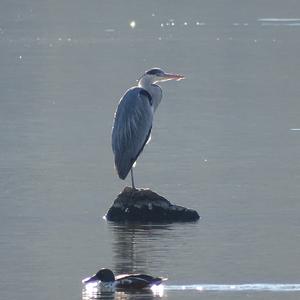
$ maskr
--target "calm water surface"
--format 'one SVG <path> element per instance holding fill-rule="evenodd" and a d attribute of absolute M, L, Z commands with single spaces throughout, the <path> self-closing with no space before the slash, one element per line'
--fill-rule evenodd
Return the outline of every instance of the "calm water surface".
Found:
<path fill-rule="evenodd" d="M 300 293 L 296 291 L 228 290 L 200 290 L 204 285 L 277 284 L 300 284 L 300 201 L 300 84 L 300 2 L 295 0 L 213 1 L 70 1 L 3 0 L 0 12 L 0 198 L 0 299 L 79 299 L 93 297 L 110 299 L 299 299 Z M 139 160 L 135 172 L 137 186 L 151 188 L 176 203 L 197 209 L 202 217 L 198 223 L 158 225 L 118 225 L 105 222 L 102 218 L 116 196 L 128 182 L 119 181 L 114 171 L 110 142 L 112 116 L 120 97 L 145 70 L 157 65 L 168 71 L 186 74 L 186 81 L 164 83 L 164 97 L 155 117 L 152 139 Z M 89 295 L 82 290 L 81 280 L 101 267 L 109 267 L 118 272 L 144 272 L 169 278 L 163 292 Z"/>

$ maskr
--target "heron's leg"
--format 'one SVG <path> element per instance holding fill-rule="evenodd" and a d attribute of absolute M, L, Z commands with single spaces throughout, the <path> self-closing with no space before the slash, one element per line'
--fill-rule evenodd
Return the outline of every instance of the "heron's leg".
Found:
<path fill-rule="evenodd" d="M 131 169 L 131 178 L 132 184 L 132 188 L 135 189 L 134 181 L 133 170 L 133 166 Z"/>

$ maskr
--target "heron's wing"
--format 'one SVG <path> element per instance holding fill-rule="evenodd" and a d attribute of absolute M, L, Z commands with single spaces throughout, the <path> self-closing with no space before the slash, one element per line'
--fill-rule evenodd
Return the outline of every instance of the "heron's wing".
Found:
<path fill-rule="evenodd" d="M 115 158 L 115 164 L 118 174 L 121 179 L 125 179 L 134 163 L 143 149 L 150 135 L 152 126 L 153 114 L 151 103 L 152 100 L 150 94 L 142 88 L 136 87 L 128 90 L 121 99 L 115 114 L 112 132 L 112 147 Z"/>

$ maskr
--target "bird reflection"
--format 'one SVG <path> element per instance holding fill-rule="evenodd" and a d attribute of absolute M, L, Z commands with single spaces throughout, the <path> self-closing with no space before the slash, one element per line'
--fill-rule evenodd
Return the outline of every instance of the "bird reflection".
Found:
<path fill-rule="evenodd" d="M 122 224 L 108 223 L 109 229 L 111 230 L 113 243 L 112 247 L 115 265 L 112 268 L 116 274 L 135 273 L 141 273 L 152 274 L 163 277 L 167 275 L 162 269 L 164 258 L 167 254 L 164 246 L 171 230 L 171 225 L 160 225 Z M 164 290 L 163 285 L 155 286 L 151 289 L 116 291 L 111 292 L 103 291 L 96 286 L 88 285 L 82 289 L 82 300 L 104 299 L 111 300 L 148 300 L 161 299 L 164 295 Z"/>
<path fill-rule="evenodd" d="M 161 268 L 166 252 L 164 246 L 164 242 L 171 229 L 170 225 L 158 225 L 150 224 L 152 225 L 130 224 L 115 224 L 111 223 L 109 226 L 113 235 L 113 250 L 115 265 L 114 269 L 116 273 L 134 273 L 139 272 L 165 276 L 165 274 L 157 274 L 158 271 L 162 272 Z"/>
<path fill-rule="evenodd" d="M 112 292 L 102 291 L 95 287 L 90 289 L 89 287 L 85 287 L 82 292 L 82 300 L 94 300 L 98 299 L 105 300 L 149 300 L 160 299 L 163 295 L 163 288 L 159 291 L 148 289 L 137 291 L 116 291 Z"/>

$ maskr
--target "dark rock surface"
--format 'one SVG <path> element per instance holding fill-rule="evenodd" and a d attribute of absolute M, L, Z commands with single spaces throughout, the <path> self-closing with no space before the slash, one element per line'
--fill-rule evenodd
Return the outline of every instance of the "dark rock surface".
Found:
<path fill-rule="evenodd" d="M 105 216 L 108 221 L 123 222 L 156 222 L 160 223 L 173 222 L 187 222 L 196 221 L 200 218 L 197 211 L 180 206 L 171 204 L 168 200 L 149 189 L 134 189 L 130 187 L 125 187 L 123 191 L 118 196 Z"/>

